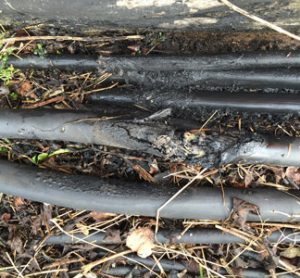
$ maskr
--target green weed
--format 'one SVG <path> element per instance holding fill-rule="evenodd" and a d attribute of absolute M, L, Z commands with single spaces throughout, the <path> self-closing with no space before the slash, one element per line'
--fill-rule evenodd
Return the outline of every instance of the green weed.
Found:
<path fill-rule="evenodd" d="M 9 83 L 13 78 L 16 71 L 13 66 L 8 64 L 8 60 L 10 55 L 12 54 L 15 49 L 14 47 L 9 47 L 0 51 L 0 80 L 2 80 L 6 86 L 7 85 L 10 84 Z"/>
<path fill-rule="evenodd" d="M 41 56 L 45 56 L 47 54 L 47 50 L 45 48 L 43 44 L 39 43 L 37 43 L 36 47 L 33 51 L 33 54 L 36 55 Z"/>

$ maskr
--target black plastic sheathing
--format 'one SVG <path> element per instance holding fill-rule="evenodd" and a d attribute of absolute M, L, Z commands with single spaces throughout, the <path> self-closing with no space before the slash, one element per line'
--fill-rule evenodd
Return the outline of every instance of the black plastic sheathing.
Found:
<path fill-rule="evenodd" d="M 95 70 L 100 66 L 97 62 L 97 56 L 68 55 L 57 55 L 55 56 L 51 55 L 47 57 L 41 57 L 31 55 L 33 56 L 26 56 L 21 58 L 9 58 L 8 63 L 19 69 L 25 69 L 29 68 L 40 69 L 48 69 L 55 68 L 65 70 L 77 70 L 81 71 L 90 70 Z"/>
<path fill-rule="evenodd" d="M 141 277 L 144 273 L 148 272 L 148 270 L 144 268 L 145 269 L 136 268 L 128 266 L 118 266 L 115 268 L 110 268 L 109 270 L 105 270 L 103 271 L 105 274 L 119 276 L 123 276 L 130 275 L 134 277 Z M 245 269 L 240 272 L 243 278 L 267 278 L 269 277 L 269 273 L 263 270 L 255 269 Z M 297 276 L 293 274 L 279 274 L 275 273 L 281 278 L 295 278 L 299 276 Z M 224 271 L 219 274 L 225 275 L 228 274 Z M 171 277 L 178 277 L 176 271 L 174 275 L 175 276 L 168 276 Z"/>
<path fill-rule="evenodd" d="M 253 88 L 281 88 L 300 89 L 300 78 L 298 73 L 300 64 L 300 56 L 298 52 L 289 53 L 285 52 L 276 52 L 272 53 L 251 53 L 224 55 L 187 57 L 175 56 L 167 56 L 161 57 L 157 56 L 139 57 L 116 56 L 114 57 L 94 57 L 71 55 L 50 56 L 46 58 L 33 56 L 26 56 L 21 59 L 13 58 L 9 60 L 9 64 L 13 65 L 17 68 L 31 68 L 42 69 L 55 68 L 67 70 L 75 70 L 82 71 L 94 69 L 103 72 L 109 72 L 113 74 L 110 80 L 126 82 L 132 84 L 137 84 L 144 87 L 153 88 L 160 86 L 167 88 L 179 88 L 198 85 L 203 86 L 220 86 L 224 87 L 231 86 L 237 86 Z"/>
<path fill-rule="evenodd" d="M 221 155 L 221 160 L 223 164 L 230 163 L 236 163 L 240 162 L 249 163 L 258 163 L 278 165 L 293 166 L 300 166 L 300 139 L 298 138 L 287 137 L 283 138 L 271 137 L 259 137 L 250 139 L 245 138 L 240 144 L 235 145 L 231 148 L 225 151 Z"/>
<path fill-rule="evenodd" d="M 149 258 L 141 258 L 137 256 L 133 255 L 127 255 L 125 259 L 130 264 L 137 264 L 137 262 L 146 266 L 150 268 L 154 271 L 159 272 L 160 270 L 157 264 L 153 259 Z M 183 263 L 177 261 L 164 259 L 161 259 L 159 262 L 165 271 L 182 271 L 188 268 L 187 267 L 187 266 Z"/>
<path fill-rule="evenodd" d="M 5 138 L 30 139 L 55 140 L 70 141 L 88 144 L 97 144 L 132 150 L 140 151 L 152 154 L 160 155 L 149 142 L 154 138 L 160 135 L 168 135 L 172 136 L 173 132 L 172 129 L 165 126 L 161 127 L 158 123 L 148 123 L 141 124 L 131 121 L 127 122 L 118 118 L 111 120 L 106 117 L 99 116 L 95 113 L 86 113 L 66 111 L 36 110 L 20 110 L 16 111 L 2 110 L 0 113 L 0 137 Z"/>
<path fill-rule="evenodd" d="M 73 55 L 66 54 L 58 55 L 51 55 L 44 57 L 30 55 L 19 58 L 10 58 L 8 62 L 18 68 L 31 68 L 44 69 L 53 67 L 63 69 L 70 67 L 73 69 L 84 69 L 87 67 L 115 73 L 122 71 L 148 71 L 152 72 L 167 71 L 214 71 L 243 70 L 268 69 L 298 69 L 300 66 L 300 53 L 297 51 L 279 51 L 277 52 L 269 52 L 241 53 L 195 56 L 157 56 L 153 55 L 149 56 L 112 56 L 108 57 L 102 56 L 95 56 Z"/>
<path fill-rule="evenodd" d="M 136 90 L 112 89 L 114 90 L 105 91 L 98 94 L 93 94 L 88 97 L 88 103 L 100 108 L 104 105 L 110 104 L 122 107 L 135 106 L 140 106 L 155 111 L 160 109 L 171 108 L 175 111 L 183 111 L 197 113 L 201 113 L 203 108 L 224 110 L 241 111 L 263 113 L 291 113 L 300 114 L 300 94 L 296 93 L 281 93 L 249 92 L 216 92 L 200 90 L 167 90 L 163 91 L 155 90 Z"/>
<path fill-rule="evenodd" d="M 240 238 L 230 234 L 214 229 L 201 229 L 193 228 L 195 229 L 190 229 L 186 232 L 182 234 L 181 231 L 173 231 L 170 229 L 160 230 L 156 235 L 156 239 L 158 243 L 165 244 L 221 244 L 238 243 L 242 243 L 245 241 Z M 109 236 L 109 233 L 99 232 L 99 233 L 86 236 L 82 234 L 75 234 L 74 237 L 64 234 L 55 236 L 55 235 L 48 237 L 44 243 L 49 245 L 53 244 L 62 245 L 75 243 L 88 242 L 92 242 L 96 244 L 120 244 L 122 241 L 117 242 Z M 279 241 L 282 243 L 296 243 L 300 242 L 300 236 L 299 234 L 287 229 L 282 231 L 273 232 L 270 236 L 266 237 L 266 241 L 275 243 Z"/>
<path fill-rule="evenodd" d="M 300 77 L 298 72 L 290 70 L 273 70 L 273 71 L 265 69 L 266 70 L 258 70 L 252 71 L 248 70 L 242 71 L 237 70 L 225 71 L 181 71 L 167 72 L 163 71 L 157 72 L 141 72 L 133 71 L 121 72 L 110 77 L 110 80 L 117 82 L 125 82 L 128 84 L 133 84 L 138 85 L 144 88 L 154 89 L 161 86 L 164 89 L 176 89 L 194 86 L 200 86 L 205 88 L 218 87 L 224 88 L 225 87 L 240 87 L 248 89 L 264 89 L 268 88 L 279 89 L 300 89 Z"/>
<path fill-rule="evenodd" d="M 135 255 L 129 255 L 122 258 L 127 261 L 129 265 L 135 265 L 135 269 L 129 266 L 120 266 L 112 267 L 102 271 L 105 273 L 113 275 L 113 274 L 118 275 L 118 273 L 124 275 L 128 274 L 139 275 L 143 272 L 150 271 L 138 264 L 139 263 L 150 268 L 160 274 L 160 270 L 158 266 L 156 261 L 150 258 L 143 259 Z M 165 272 L 170 272 L 168 277 L 173 278 L 177 277 L 177 273 L 185 270 L 187 273 L 199 275 L 199 270 L 198 266 L 194 264 L 187 261 L 162 259 L 158 261 Z M 254 269 L 242 269 L 241 272 L 242 277 L 249 277 L 254 278 L 258 277 L 260 278 L 269 276 L 269 273 L 260 268 Z M 297 277 L 293 274 L 282 274 L 277 272 L 278 277 L 288 278 Z M 219 274 L 223 275 L 227 274 L 226 270 L 221 268 L 219 271 Z M 247 252 L 246 250 L 243 254 Z M 253 254 L 258 254 L 257 252 Z"/>
<path fill-rule="evenodd" d="M 69 141 L 87 144 L 96 144 L 142 152 L 160 157 L 165 160 L 183 162 L 190 164 L 201 164 L 210 167 L 224 164 L 241 162 L 248 163 L 261 163 L 288 166 L 300 166 L 300 139 L 291 137 L 270 137 L 256 134 L 233 134 L 221 136 L 217 133 L 200 137 L 197 143 L 185 143 L 182 132 L 177 132 L 175 127 L 171 126 L 163 121 L 153 121 L 132 119 L 110 118 L 99 116 L 94 113 L 86 113 L 66 111 L 36 110 L 1 110 L 0 115 L 0 138 L 53 140 Z M 197 148 L 197 152 L 190 154 L 183 151 L 184 147 L 190 147 Z M 199 152 L 204 152 L 204 156 L 199 156 Z"/>
<path fill-rule="evenodd" d="M 37 201 L 79 209 L 93 210 L 106 212 L 150 216 L 156 216 L 157 210 L 171 197 L 177 192 L 179 188 L 171 185 L 154 186 L 146 183 L 131 183 L 120 180 L 104 180 L 94 177 L 74 175 L 68 175 L 51 171 L 39 170 L 26 166 L 13 164 L 9 162 L 0 161 L 0 192 L 18 196 Z M 185 218 L 198 219 L 223 220 L 227 218 L 232 208 L 232 199 L 235 197 L 257 205 L 260 209 L 260 216 L 254 215 L 249 216 L 250 221 L 298 222 L 300 218 L 300 209 L 299 198 L 300 194 L 298 190 L 292 190 L 287 193 L 265 188 L 249 189 L 224 188 L 224 199 L 221 188 L 191 186 L 161 211 L 160 216 L 167 218 L 176 218 L 181 219 Z"/>

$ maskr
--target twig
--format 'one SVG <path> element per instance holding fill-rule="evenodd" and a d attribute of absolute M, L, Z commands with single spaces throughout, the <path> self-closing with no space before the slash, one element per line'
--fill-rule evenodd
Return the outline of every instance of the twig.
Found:
<path fill-rule="evenodd" d="M 90 94 L 100 92 L 111 89 L 117 86 L 118 84 L 119 83 L 115 83 L 107 87 L 95 89 L 88 91 L 87 91 L 83 93 L 85 97 L 86 96 Z"/>
<path fill-rule="evenodd" d="M 299 271 L 298 273 L 299 268 L 297 268 L 289 263 L 281 259 L 279 259 L 279 263 L 283 268 L 287 269 L 289 273 L 291 273 L 296 274 L 299 278 L 300 274 Z"/>
<path fill-rule="evenodd" d="M 24 278 L 24 277 L 20 271 L 18 269 L 14 263 L 8 252 L 6 252 L 6 255 L 8 258 L 15 271 L 18 273 L 18 277 L 20 277 Z"/>
<path fill-rule="evenodd" d="M 46 275 L 49 274 L 53 273 L 58 274 L 60 272 L 67 272 L 70 270 L 67 268 L 63 268 L 59 269 L 53 270 L 48 270 L 37 272 L 31 273 L 26 275 L 25 278 L 28 277 L 38 276 L 41 277 L 41 275 L 46 274 Z"/>
<path fill-rule="evenodd" d="M 60 102 L 64 100 L 64 96 L 59 96 L 52 98 L 45 101 L 38 102 L 31 105 L 29 105 L 23 106 L 24 110 L 26 107 L 26 109 L 30 109 L 37 108 L 50 104 L 56 102 L 54 103 Z"/>
<path fill-rule="evenodd" d="M 83 273 L 86 274 L 95 267 L 106 262 L 117 258 L 122 257 L 125 255 L 129 254 L 133 252 L 132 250 L 125 250 L 125 251 L 111 255 L 110 257 L 102 258 L 93 262 L 90 263 L 82 267 Z"/>
<path fill-rule="evenodd" d="M 279 33 L 289 36 L 289 37 L 294 39 L 300 41 L 300 36 L 299 36 L 288 31 L 278 26 L 259 17 L 250 13 L 247 11 L 231 3 L 230 1 L 226 0 L 220 0 L 220 2 L 221 2 L 229 8 L 251 19 Z"/>
<path fill-rule="evenodd" d="M 212 119 L 217 113 L 219 111 L 216 110 L 206 121 L 201 127 L 199 130 L 199 132 L 200 134 L 203 130 Z"/>
<path fill-rule="evenodd" d="M 247 235 L 247 236 L 240 231 L 233 228 L 228 229 L 228 228 L 223 227 L 219 225 L 215 225 L 216 228 L 226 233 L 230 234 L 239 238 L 251 244 L 252 244 L 256 247 L 260 245 L 256 242 L 260 239 L 256 238 L 251 238 L 250 235 Z M 249 246 L 250 248 L 250 245 Z"/>
<path fill-rule="evenodd" d="M 66 36 L 26 36 L 10 38 L 5 38 L 0 40 L 0 45 L 9 43 L 7 44 L 23 41 L 28 41 L 47 40 L 66 41 L 70 41 L 91 42 L 108 42 L 112 41 L 112 42 L 116 41 L 131 40 L 141 40 L 145 37 L 144 36 L 138 35 L 127 35 L 129 36 L 108 37 L 86 37 Z"/>
<path fill-rule="evenodd" d="M 176 198 L 191 184 L 196 180 L 196 179 L 201 178 L 202 180 L 203 176 L 202 174 L 208 169 L 205 168 L 200 172 L 191 180 L 177 192 L 169 199 L 160 207 L 158 209 L 156 215 L 156 220 L 155 235 L 156 235 L 158 231 L 158 227 L 160 215 L 161 210 L 162 210 Z"/>

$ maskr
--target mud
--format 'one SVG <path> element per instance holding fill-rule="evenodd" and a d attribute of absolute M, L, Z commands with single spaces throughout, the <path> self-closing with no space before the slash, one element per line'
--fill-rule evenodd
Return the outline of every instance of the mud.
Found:
<path fill-rule="evenodd" d="M 100 2 L 89 0 L 83 3 L 79 0 L 69 0 L 65 1 L 57 0 L 45 1 L 38 3 L 33 0 L 28 0 L 25 6 L 17 0 L 7 0 L 0 3 L 0 8 L 2 12 L 1 24 L 4 25 L 16 24 L 24 21 L 32 25 L 37 22 L 42 23 L 52 23 L 56 25 L 66 24 L 74 28 L 78 26 L 83 29 L 87 29 L 93 27 L 98 29 L 129 28 L 149 28 L 199 30 L 252 30 L 261 29 L 261 26 L 246 17 L 241 15 L 217 1 L 203 2 L 200 3 L 194 0 L 182 1 L 176 1 L 172 0 L 166 1 L 146 1 L 104 0 Z M 234 3 L 244 9 L 278 25 L 295 31 L 299 30 L 299 20 L 298 22 L 300 7 L 295 0 L 280 1 L 260 0 L 247 1 L 243 0 L 239 0 Z"/>

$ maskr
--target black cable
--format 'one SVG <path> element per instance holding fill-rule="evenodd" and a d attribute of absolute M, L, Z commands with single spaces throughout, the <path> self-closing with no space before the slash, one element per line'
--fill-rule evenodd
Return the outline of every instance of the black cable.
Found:
<path fill-rule="evenodd" d="M 157 243 L 166 244 L 221 244 L 238 243 L 242 243 L 245 241 L 240 238 L 230 234 L 214 229 L 199 229 L 195 228 L 189 230 L 183 234 L 181 234 L 181 231 L 173 231 L 169 229 L 161 230 L 156 234 Z M 65 234 L 59 235 L 53 235 L 47 238 L 44 243 L 48 245 L 56 244 L 59 245 L 72 244 L 77 243 L 92 242 L 96 244 L 119 244 L 123 242 L 116 240 L 103 231 L 98 233 L 87 236 L 80 234 L 75 234 L 74 237 Z M 265 240 L 271 242 L 292 243 L 296 243 L 300 242 L 300 233 L 295 233 L 291 230 L 285 230 L 283 231 L 278 231 L 274 232 L 269 236 L 265 238 Z"/>
<path fill-rule="evenodd" d="M 169 90 L 165 91 L 157 90 L 130 90 L 114 89 L 97 94 L 93 94 L 88 97 L 88 103 L 94 105 L 100 108 L 108 104 L 113 105 L 117 105 L 121 107 L 131 107 L 140 106 L 155 111 L 162 109 L 171 108 L 176 112 L 186 111 L 200 114 L 203 112 L 203 108 L 239 111 L 247 111 L 261 113 L 300 113 L 300 95 L 297 93 L 286 93 L 242 92 L 217 92 L 194 90 L 188 92 L 184 90 Z"/>
<path fill-rule="evenodd" d="M 248 163 L 259 163 L 289 166 L 300 166 L 300 139 L 291 137 L 270 137 L 262 135 L 233 133 L 221 136 L 217 133 L 203 135 L 199 134 L 196 142 L 184 140 L 184 132 L 177 132 L 175 127 L 171 126 L 164 121 L 155 121 L 147 119 L 124 119 L 120 117 L 110 118 L 100 116 L 95 113 L 85 113 L 65 111 L 37 110 L 20 110 L 14 111 L 3 109 L 0 113 L 0 138 L 28 139 L 69 141 L 87 144 L 97 144 L 143 152 L 151 155 L 155 155 L 165 160 L 190 164 L 201 164 L 206 167 L 218 166 L 222 164 L 243 162 Z M 185 151 L 192 148 L 193 152 Z"/>
<path fill-rule="evenodd" d="M 283 88 L 300 89 L 300 78 L 298 72 L 300 65 L 300 56 L 298 52 L 293 53 L 288 56 L 286 52 L 276 52 L 272 53 L 230 54 L 223 55 L 191 57 L 179 56 L 171 56 L 129 57 L 125 56 L 107 57 L 96 57 L 69 55 L 61 55 L 57 56 L 53 55 L 48 57 L 26 56 L 21 59 L 16 58 L 12 58 L 7 62 L 20 69 L 28 68 L 43 69 L 57 68 L 64 70 L 75 70 L 84 71 L 93 69 L 102 72 L 111 72 L 113 75 L 110 80 L 120 81 L 137 84 L 146 87 L 152 87 L 163 86 L 166 88 L 181 88 L 187 86 L 197 85 L 206 86 L 239 86 L 253 88 Z"/>
<path fill-rule="evenodd" d="M 60 55 L 51 55 L 44 57 L 30 55 L 19 58 L 10 58 L 7 62 L 18 68 L 30 68 L 42 69 L 52 68 L 69 69 L 67 68 L 83 70 L 95 68 L 100 70 L 117 73 L 121 71 L 133 71 L 137 72 L 144 71 L 154 72 L 165 71 L 169 72 L 178 71 L 201 71 L 206 70 L 211 71 L 244 70 L 252 70 L 265 68 L 268 69 L 295 69 L 300 68 L 300 52 L 276 51 L 278 52 L 269 52 L 241 53 L 195 56 L 134 56 L 120 56 L 102 57 L 78 55 L 70 55 L 66 54 Z"/>
<path fill-rule="evenodd" d="M 152 184 L 127 182 L 123 180 L 106 180 L 88 176 L 72 175 L 37 169 L 4 161 L 0 161 L 0 192 L 33 200 L 72 208 L 135 215 L 156 216 L 157 210 L 179 190 L 178 186 L 167 185 L 153 186 Z M 224 188 L 224 193 L 220 188 L 191 186 L 176 198 L 160 212 L 160 217 L 181 219 L 185 218 L 192 219 L 199 219 L 222 220 L 228 218 L 233 206 L 233 197 L 238 198 L 258 206 L 260 210 L 260 216 L 249 214 L 248 221 L 298 222 L 300 218 L 300 208 L 299 201 L 300 193 L 297 189 L 285 192 L 267 188 L 246 189 L 230 188 Z"/>

